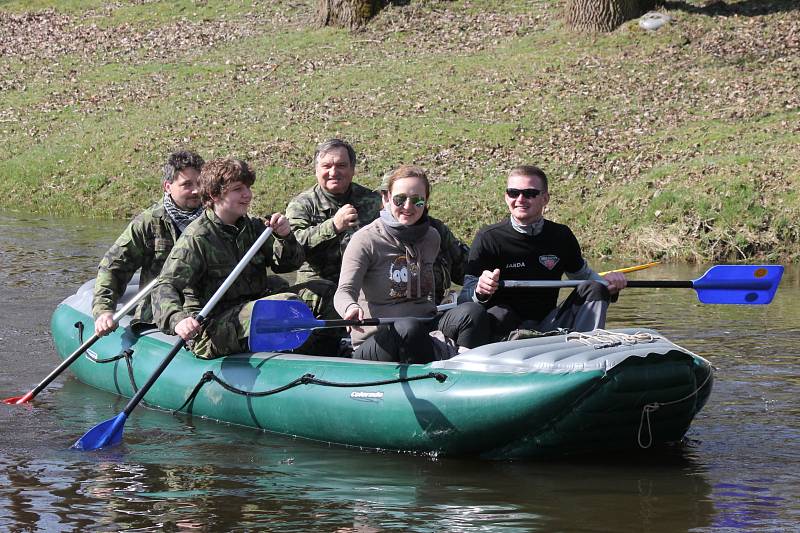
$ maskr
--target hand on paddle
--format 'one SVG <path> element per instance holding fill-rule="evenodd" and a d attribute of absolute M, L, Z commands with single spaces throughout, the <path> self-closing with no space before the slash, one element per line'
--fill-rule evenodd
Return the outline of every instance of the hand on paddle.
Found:
<path fill-rule="evenodd" d="M 485 301 L 487 300 L 496 292 L 500 285 L 500 269 L 495 269 L 491 271 L 486 270 L 482 272 L 475 289 L 476 294 L 480 300 Z"/>
<path fill-rule="evenodd" d="M 291 231 L 290 223 L 286 217 L 281 213 L 273 213 L 266 222 L 268 226 L 272 228 L 275 235 L 282 238 L 287 237 Z"/>
<path fill-rule="evenodd" d="M 113 317 L 113 312 L 108 311 L 99 315 L 95 321 L 95 334 L 99 337 L 104 336 L 113 331 L 117 328 L 117 324 Z"/>
<path fill-rule="evenodd" d="M 190 316 L 180 321 L 175 327 L 175 333 L 185 341 L 188 341 L 192 339 L 198 334 L 201 327 L 200 322 L 193 317 Z"/>
<path fill-rule="evenodd" d="M 352 304 L 348 308 L 343 319 L 346 320 L 364 320 L 364 312 L 360 305 Z M 356 326 L 351 326 L 347 328 L 349 332 L 354 330 L 360 333 L 364 332 L 362 327 Z"/>
<path fill-rule="evenodd" d="M 627 280 L 624 274 L 620 272 L 614 272 L 612 271 L 603 276 L 603 277 L 607 283 L 607 287 L 611 295 L 615 294 L 621 291 L 627 284 Z"/>

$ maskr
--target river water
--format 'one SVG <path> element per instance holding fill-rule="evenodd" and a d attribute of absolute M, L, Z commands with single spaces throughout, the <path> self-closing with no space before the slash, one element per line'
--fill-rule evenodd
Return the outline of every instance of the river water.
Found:
<path fill-rule="evenodd" d="M 99 453 L 74 452 L 68 447 L 90 427 L 121 412 L 126 400 L 86 387 L 69 374 L 58 379 L 29 406 L 0 405 L 0 531 L 328 531 L 351 532 L 404 531 L 665 531 L 784 531 L 800 529 L 800 373 L 797 369 L 800 356 L 800 270 L 789 267 L 774 302 L 768 306 L 713 306 L 700 304 L 690 289 L 629 289 L 610 311 L 609 327 L 640 326 L 655 328 L 674 341 L 710 359 L 717 369 L 715 386 L 708 404 L 695 420 L 682 448 L 616 458 L 596 457 L 570 461 L 502 462 L 411 456 L 332 447 L 139 407 L 126 424 L 124 445 Z M 56 305 L 92 276 L 99 258 L 122 228 L 122 224 L 0 213 L 0 399 L 28 392 L 59 363 L 49 333 L 49 317 Z M 699 266 L 660 266 L 634 275 L 637 279 L 693 279 L 706 270 Z"/>

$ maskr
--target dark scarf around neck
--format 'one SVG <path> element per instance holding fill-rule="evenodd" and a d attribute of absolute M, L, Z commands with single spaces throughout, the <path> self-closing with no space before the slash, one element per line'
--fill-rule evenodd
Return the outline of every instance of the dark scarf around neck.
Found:
<path fill-rule="evenodd" d="M 182 209 L 175 204 L 169 193 L 165 192 L 163 202 L 165 210 L 168 215 L 178 229 L 181 234 L 190 223 L 196 219 L 204 212 L 204 208 L 202 205 L 193 210 L 186 210 Z"/>

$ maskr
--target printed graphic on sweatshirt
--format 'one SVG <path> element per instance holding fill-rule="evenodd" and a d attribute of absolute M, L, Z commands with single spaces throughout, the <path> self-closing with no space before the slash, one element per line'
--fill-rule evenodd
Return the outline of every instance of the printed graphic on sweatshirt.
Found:
<path fill-rule="evenodd" d="M 413 262 L 409 263 L 406 255 L 400 255 L 390 265 L 389 270 L 390 286 L 389 297 L 401 299 L 409 298 L 413 299 L 431 295 L 433 286 L 432 268 L 420 275 L 418 264 Z"/>
<path fill-rule="evenodd" d="M 560 258 L 554 255 L 543 255 L 539 257 L 539 261 L 543 266 L 549 270 L 553 270 L 559 262 Z"/>

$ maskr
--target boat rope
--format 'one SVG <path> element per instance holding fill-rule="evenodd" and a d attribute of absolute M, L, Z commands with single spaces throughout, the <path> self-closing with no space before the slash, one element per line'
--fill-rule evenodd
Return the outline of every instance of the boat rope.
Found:
<path fill-rule="evenodd" d="M 187 399 L 179 408 L 175 409 L 173 413 L 181 411 L 192 402 L 203 386 L 207 383 L 214 381 L 230 392 L 247 397 L 263 397 L 276 394 L 301 385 L 311 384 L 330 387 L 355 388 L 385 385 L 427 379 L 434 379 L 441 383 L 447 379 L 447 375 L 439 372 L 430 372 L 426 374 L 410 377 L 403 377 L 379 381 L 348 383 L 334 382 L 318 379 L 312 374 L 306 374 L 282 386 L 270 390 L 257 392 L 247 391 L 237 388 L 222 380 L 211 371 L 207 371 L 203 375 Z"/>
<path fill-rule="evenodd" d="M 138 391 L 138 387 L 135 381 L 132 365 L 132 357 L 134 353 L 133 349 L 129 348 L 114 356 L 106 358 L 100 358 L 91 350 L 87 349 L 84 356 L 93 362 L 101 364 L 114 362 L 124 358 L 126 363 L 128 374 L 134 393 Z M 74 326 L 78 329 L 78 337 L 79 343 L 83 343 L 84 324 L 81 322 L 76 322 Z"/>
<path fill-rule="evenodd" d="M 632 334 L 628 334 L 599 329 L 589 333 L 581 332 L 572 332 L 566 335 L 565 342 L 576 341 L 588 346 L 598 349 L 606 348 L 623 345 L 631 345 L 639 343 L 652 343 L 663 338 L 660 336 L 644 332 L 639 332 Z"/>
<path fill-rule="evenodd" d="M 649 403 L 643 406 L 640 418 L 640 424 L 637 437 L 639 446 L 643 449 L 649 448 L 653 443 L 653 438 L 650 415 L 662 407 L 680 403 L 689 399 L 698 394 L 705 386 L 712 377 L 714 367 L 710 367 L 708 374 L 703 382 L 691 393 L 680 399 L 668 402 L 655 402 Z M 642 433 L 646 426 L 647 442 L 643 444 Z"/>

